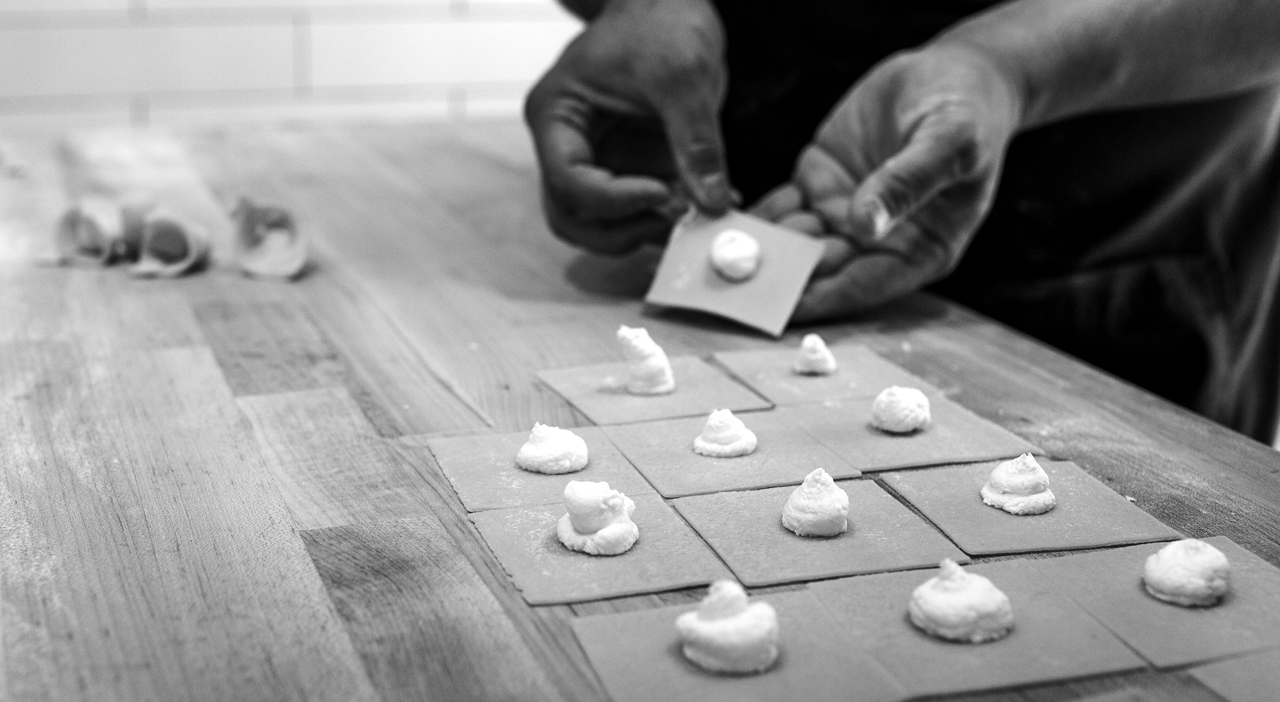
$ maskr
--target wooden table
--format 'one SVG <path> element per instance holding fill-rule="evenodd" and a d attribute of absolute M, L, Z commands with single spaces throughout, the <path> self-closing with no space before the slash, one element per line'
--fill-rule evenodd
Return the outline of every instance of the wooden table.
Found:
<path fill-rule="evenodd" d="M 409 436 L 526 431 L 535 421 L 576 427 L 586 420 L 533 377 L 541 369 L 616 360 L 613 332 L 620 323 L 646 326 L 675 354 L 771 346 L 774 342 L 722 323 L 642 314 L 639 300 L 653 255 L 613 261 L 584 255 L 554 240 L 541 220 L 533 159 L 521 125 L 499 124 L 241 127 L 190 131 L 177 138 L 220 199 L 246 193 L 289 206 L 319 243 L 318 266 L 294 284 L 251 282 L 222 267 L 177 281 L 133 280 L 120 269 L 38 267 L 31 262 L 75 182 L 50 135 L 8 135 L 0 200 L 0 548 L 3 559 L 3 698 L 15 700 L 592 700 L 605 694 L 567 626 L 572 617 L 694 601 L 700 590 L 566 606 L 527 607 L 482 542 L 437 466 L 402 439 Z M 829 342 L 859 341 L 920 375 L 972 410 L 1080 465 L 1171 526 L 1193 536 L 1224 535 L 1280 565 L 1280 454 L 949 303 L 920 294 L 866 319 L 820 329 Z M 1113 689 L 1139 688 L 1179 699 L 1218 699 L 1184 672 L 1147 672 L 985 695 L 984 700 L 1070 700 Z"/>

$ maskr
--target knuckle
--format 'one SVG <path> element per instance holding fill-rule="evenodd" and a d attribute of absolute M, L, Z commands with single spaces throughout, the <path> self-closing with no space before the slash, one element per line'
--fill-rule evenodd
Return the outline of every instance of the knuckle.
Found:
<path fill-rule="evenodd" d="M 952 177 L 958 179 L 970 176 L 977 172 L 982 162 L 982 153 L 979 141 L 977 127 L 972 120 L 963 120 L 953 125 L 943 136 L 943 146 L 945 150 L 947 170 Z"/>
<path fill-rule="evenodd" d="M 918 200 L 928 188 L 928 182 L 923 173 L 917 170 L 891 170 L 883 173 L 883 186 L 880 193 L 881 200 L 885 207 L 892 216 L 899 216 L 912 209 Z"/>

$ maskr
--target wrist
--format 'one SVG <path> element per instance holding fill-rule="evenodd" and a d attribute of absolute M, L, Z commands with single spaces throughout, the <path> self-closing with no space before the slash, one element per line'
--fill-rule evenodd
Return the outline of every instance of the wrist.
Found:
<path fill-rule="evenodd" d="M 944 36 L 922 47 L 918 51 L 931 54 L 931 62 L 954 67 L 963 66 L 977 94 L 982 96 L 982 103 L 990 116 L 995 118 L 1000 126 L 1011 135 L 1029 126 L 1031 117 L 1029 111 L 1033 96 L 1025 73 L 1016 65 L 1002 61 L 1000 55 L 986 51 L 982 46 Z"/>

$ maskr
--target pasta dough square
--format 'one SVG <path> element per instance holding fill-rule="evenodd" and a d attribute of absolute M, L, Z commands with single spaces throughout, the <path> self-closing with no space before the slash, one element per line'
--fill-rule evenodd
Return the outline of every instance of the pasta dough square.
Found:
<path fill-rule="evenodd" d="M 580 367 L 540 371 L 538 377 L 596 424 L 605 425 L 692 416 L 704 416 L 714 409 L 729 409 L 736 411 L 771 408 L 771 404 L 695 355 L 670 357 L 676 384 L 674 392 L 662 395 L 633 395 L 626 390 L 627 362 L 609 363 Z"/>
<path fill-rule="evenodd" d="M 593 556 L 567 549 L 556 536 L 556 524 L 565 512 L 562 504 L 533 506 L 478 512 L 471 515 L 471 519 L 526 601 L 531 605 L 568 603 L 671 590 L 707 584 L 716 579 L 728 576 L 728 572 L 710 549 L 675 512 L 656 495 L 640 495 L 632 498 L 637 506 L 631 519 L 639 526 L 640 539 L 631 550 L 616 556 Z"/>
<path fill-rule="evenodd" d="M 1280 649 L 1263 653 L 1233 658 L 1208 664 L 1190 670 L 1191 675 L 1229 702 L 1274 702 L 1280 687 Z"/>
<path fill-rule="evenodd" d="M 799 347 L 725 352 L 715 353 L 714 358 L 759 394 L 779 406 L 839 400 L 860 399 L 872 400 L 881 390 L 893 385 L 914 387 L 936 395 L 940 393 L 926 382 L 861 345 L 846 344 L 829 346 L 838 363 L 836 372 L 830 375 L 800 375 L 792 371 Z"/>
<path fill-rule="evenodd" d="M 822 605 L 807 591 L 763 595 L 758 598 L 773 605 L 779 617 L 780 656 L 776 664 L 762 674 L 746 676 L 718 675 L 701 670 L 683 656 L 675 624 L 677 616 L 697 606 L 667 607 L 627 613 L 580 617 L 572 620 L 573 631 L 613 702 L 775 702 L 779 700 L 804 700 L 808 702 L 895 702 L 907 698 L 900 687 L 874 659 L 851 648 Z"/>
<path fill-rule="evenodd" d="M 972 413 L 939 393 L 925 390 L 930 403 L 931 422 L 925 429 L 911 434 L 897 435 L 884 432 L 871 426 L 872 401 L 868 399 L 837 401 L 780 408 L 792 423 L 804 427 L 809 434 L 863 472 L 1008 458 L 1025 453 L 1042 453 L 1039 448 L 997 425 Z"/>
<path fill-rule="evenodd" d="M 781 334 L 823 252 L 823 243 L 805 234 L 780 227 L 760 218 L 740 212 L 731 212 L 718 219 L 679 224 L 673 231 L 645 300 L 651 304 L 707 312 L 733 320 L 776 337 Z M 729 229 L 737 229 L 755 237 L 761 248 L 761 264 L 757 274 L 744 281 L 729 281 L 716 272 L 709 263 L 710 244 L 718 234 Z"/>
<path fill-rule="evenodd" d="M 1162 602 L 1146 593 L 1141 578 L 1146 558 L 1161 547 L 1151 544 L 1033 561 L 1037 568 L 1056 583 L 1058 587 L 1157 668 L 1173 667 L 1266 649 L 1280 647 L 1280 613 L 1275 604 L 1280 601 L 1280 570 L 1222 536 L 1204 540 L 1221 550 L 1231 563 L 1231 587 L 1224 599 L 1212 608 L 1188 608 Z"/>
<path fill-rule="evenodd" d="M 619 449 L 663 496 L 672 497 L 715 492 L 799 484 L 811 470 L 822 468 L 835 478 L 857 477 L 862 473 L 819 443 L 777 411 L 746 413 L 737 415 L 758 438 L 757 448 L 751 455 L 729 458 L 711 458 L 693 451 L 693 439 L 700 434 L 706 422 L 706 416 L 639 424 L 610 426 L 603 429 Z"/>
<path fill-rule="evenodd" d="M 869 479 L 836 482 L 849 496 L 849 531 L 831 538 L 799 537 L 781 524 L 782 510 L 794 488 L 789 487 L 688 497 L 675 500 L 672 504 L 728 565 L 743 585 L 762 586 L 868 573 L 934 567 L 945 557 L 964 563 L 968 558 L 937 531 Z"/>
<path fill-rule="evenodd" d="M 1058 503 L 1050 512 L 1032 516 L 1016 516 L 984 504 L 979 493 L 997 462 L 886 474 L 885 483 L 923 513 L 962 549 L 972 556 L 1093 548 L 1181 538 L 1181 534 L 1140 509 L 1071 462 L 1040 460 Z"/>
<path fill-rule="evenodd" d="M 517 467 L 514 456 L 529 438 L 529 432 L 438 438 L 406 437 L 398 440 L 407 452 L 430 450 L 469 512 L 529 505 L 562 503 L 564 486 L 571 480 L 605 482 L 629 496 L 652 494 L 654 490 L 626 459 L 598 427 L 577 427 L 570 430 L 585 440 L 588 447 L 588 465 L 580 471 L 553 475 L 530 472 Z"/>
<path fill-rule="evenodd" d="M 986 576 L 1010 598 L 1015 618 L 1014 630 L 1004 639 L 982 644 L 964 644 L 940 640 L 918 630 L 909 621 L 905 611 L 912 591 L 936 573 L 915 571 L 869 575 L 810 584 L 809 588 L 855 644 L 878 661 L 914 696 L 949 694 L 1048 682 L 1143 668 L 1143 661 L 1065 595 L 1061 593 L 1027 561 L 1015 560 L 966 566 L 966 570 Z"/>

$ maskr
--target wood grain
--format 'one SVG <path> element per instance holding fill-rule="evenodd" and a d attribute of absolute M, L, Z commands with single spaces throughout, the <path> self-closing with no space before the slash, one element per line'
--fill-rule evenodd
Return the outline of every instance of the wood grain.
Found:
<path fill-rule="evenodd" d="M 262 452 L 299 529 L 312 529 L 372 521 L 394 519 L 422 514 L 428 509 L 423 498 L 426 483 L 375 432 L 354 400 L 342 387 L 237 398 L 237 404 L 250 421 Z"/>
<path fill-rule="evenodd" d="M 186 347 L 122 355 L 87 353 L 70 342 L 7 343 L 0 348 L 0 426 L 6 438 L 0 446 L 4 530 L 3 588 L 6 685 L 16 699 L 151 700 L 240 699 L 374 700 L 375 695 L 311 564 L 293 532 L 284 507 L 238 417 L 230 394 L 208 350 Z"/>
<path fill-rule="evenodd" d="M 213 352 L 218 359 L 232 391 L 237 395 L 265 394 L 332 387 L 343 387 L 346 382 L 346 368 L 342 359 L 301 310 L 287 303 L 219 300 L 197 302 L 194 306 L 195 315 Z"/>
<path fill-rule="evenodd" d="M 561 698 L 527 644 L 473 568 L 455 548 L 453 540 L 437 519 L 426 517 L 309 531 L 304 534 L 305 542 L 365 662 L 370 676 L 385 702 L 417 700 L 459 701 L 464 700 L 556 700 Z"/>
<path fill-rule="evenodd" d="M 557 241 L 543 225 L 528 137 L 519 124 L 239 127 L 193 131 L 168 144 L 155 134 L 117 133 L 114 140 L 161 164 L 207 213 L 243 194 L 286 205 L 317 241 L 318 265 L 298 284 L 251 283 L 222 266 L 182 281 L 131 281 L 118 270 L 36 268 L 31 262 L 67 194 L 113 181 L 44 135 L 23 139 L 17 149 L 32 161 L 27 178 L 0 178 L 0 570 L 0 698 L 20 700 L 353 699 L 605 699 L 605 694 L 568 627 L 571 617 L 695 602 L 703 588 L 556 607 L 527 607 L 477 533 L 433 458 L 392 439 L 406 435 L 525 431 L 535 421 L 576 427 L 586 420 L 533 377 L 538 370 L 619 360 L 612 333 L 620 323 L 646 326 L 672 355 L 776 347 L 768 339 L 701 315 L 644 311 L 639 302 L 656 259 L 653 250 L 614 260 L 582 254 Z M 815 329 L 831 343 L 862 342 L 930 381 L 958 402 L 1095 475 L 1168 524 L 1192 535 L 1222 534 L 1280 564 L 1280 455 L 936 297 L 916 295 L 856 320 L 788 333 L 785 348 Z M 1155 697 L 1209 702 L 1216 697 L 1184 673 L 1145 672 L 963 697 L 989 701 L 1064 702 L 1114 690 L 1146 690 Z"/>

